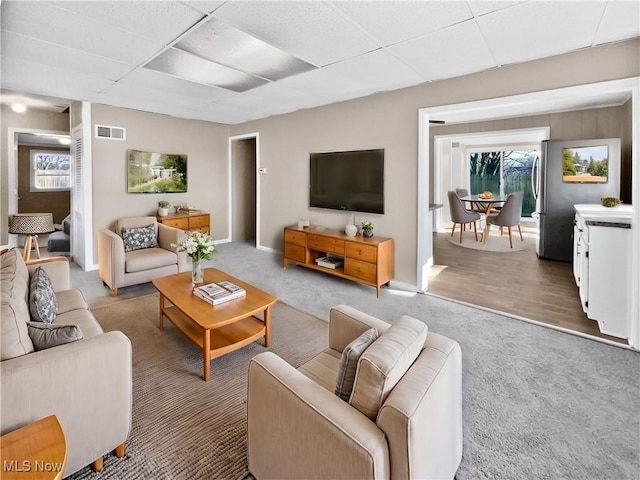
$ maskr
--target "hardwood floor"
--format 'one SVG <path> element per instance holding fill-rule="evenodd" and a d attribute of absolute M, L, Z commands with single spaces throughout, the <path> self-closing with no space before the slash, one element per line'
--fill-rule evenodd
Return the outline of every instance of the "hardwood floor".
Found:
<path fill-rule="evenodd" d="M 447 240 L 450 233 L 440 232 L 433 234 L 434 267 L 429 282 L 429 293 L 485 307 L 617 342 L 627 344 L 626 340 L 601 334 L 596 322 L 587 318 L 582 310 L 570 263 L 559 262 L 539 259 L 535 252 L 535 237 L 531 234 L 525 234 L 526 250 L 506 253 L 475 250 L 454 245 Z"/>

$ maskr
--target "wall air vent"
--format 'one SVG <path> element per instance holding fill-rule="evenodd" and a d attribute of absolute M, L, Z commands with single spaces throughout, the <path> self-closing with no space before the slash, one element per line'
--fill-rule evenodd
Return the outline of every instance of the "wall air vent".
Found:
<path fill-rule="evenodd" d="M 125 128 L 119 127 L 99 125 L 95 125 L 95 137 L 98 138 L 120 140 L 126 140 L 126 132 Z"/>

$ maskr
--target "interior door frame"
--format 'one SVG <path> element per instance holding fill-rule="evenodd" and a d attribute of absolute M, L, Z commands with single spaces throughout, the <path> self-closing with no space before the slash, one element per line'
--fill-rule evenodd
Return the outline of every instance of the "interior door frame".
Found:
<path fill-rule="evenodd" d="M 58 135 L 70 135 L 70 132 L 59 131 L 36 128 L 12 127 L 8 127 L 7 132 L 7 157 L 8 161 L 7 170 L 7 186 L 8 190 L 7 211 L 8 217 L 18 212 L 18 160 L 17 151 L 16 134 L 21 133 L 40 133 Z M 14 247 L 18 246 L 17 235 L 8 235 L 7 242 L 9 246 Z"/>
<path fill-rule="evenodd" d="M 640 183 L 637 172 L 640 156 L 640 76 L 634 77 L 516 95 L 442 106 L 422 108 L 418 110 L 418 209 L 417 250 L 417 289 L 423 292 L 428 290 L 428 278 L 433 262 L 433 243 L 428 205 L 430 195 L 429 176 L 430 165 L 433 161 L 429 153 L 429 119 L 454 120 L 458 123 L 473 121 L 488 120 L 500 116 L 522 116 L 522 105 L 533 105 L 537 102 L 570 96 L 585 98 L 598 93 L 620 92 L 629 93 L 631 97 L 631 113 L 632 119 L 631 132 L 633 177 L 632 182 L 632 223 L 640 226 Z M 631 292 L 631 323 L 628 343 L 636 350 L 640 350 L 640 299 L 637 294 L 640 290 L 640 251 L 632 248 L 630 284 Z M 640 228 L 633 228 L 632 233 L 632 245 L 640 245 Z M 537 114 L 530 108 L 528 115 Z"/>

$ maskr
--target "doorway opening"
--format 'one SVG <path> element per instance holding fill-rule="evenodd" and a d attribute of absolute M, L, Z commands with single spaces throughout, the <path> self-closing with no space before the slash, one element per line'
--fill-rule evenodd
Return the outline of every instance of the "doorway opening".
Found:
<path fill-rule="evenodd" d="M 229 223 L 230 240 L 236 242 L 246 242 L 259 247 L 259 206 L 258 133 L 230 137 L 229 153 L 230 159 L 230 208 Z"/>

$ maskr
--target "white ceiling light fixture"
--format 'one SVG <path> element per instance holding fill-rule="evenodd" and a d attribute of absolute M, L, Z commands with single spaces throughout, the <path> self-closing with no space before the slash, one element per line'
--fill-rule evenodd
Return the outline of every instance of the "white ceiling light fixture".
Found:
<path fill-rule="evenodd" d="M 16 102 L 11 105 L 12 110 L 17 113 L 24 113 L 27 109 L 26 105 L 24 103 L 18 102 Z"/>

